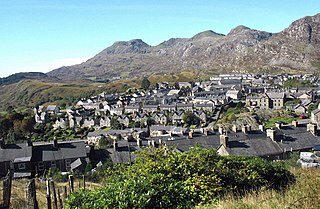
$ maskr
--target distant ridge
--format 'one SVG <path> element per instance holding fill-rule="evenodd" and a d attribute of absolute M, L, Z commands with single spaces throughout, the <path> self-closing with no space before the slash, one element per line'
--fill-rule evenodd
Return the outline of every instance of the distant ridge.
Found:
<path fill-rule="evenodd" d="M 191 38 L 172 38 L 163 42 L 156 46 L 151 46 L 139 39 L 127 41 L 116 42 L 112 45 L 82 64 L 59 68 L 48 73 L 47 75 L 57 77 L 64 80 L 72 80 L 88 78 L 108 79 L 118 75 L 124 78 L 139 77 L 154 74 L 159 74 L 175 72 L 183 70 L 194 70 L 205 73 L 236 72 L 240 73 L 253 72 L 268 72 L 272 73 L 287 72 L 320 72 L 320 14 L 305 17 L 295 21 L 287 28 L 280 32 L 273 34 L 268 32 L 251 29 L 245 26 L 240 25 L 231 30 L 227 35 L 220 34 L 210 30 L 205 31 L 197 34 Z"/>
<path fill-rule="evenodd" d="M 45 74 L 40 72 L 27 72 L 25 73 L 19 73 L 13 74 L 7 77 L 1 78 L 0 79 L 0 84 L 2 85 L 6 85 L 18 82 L 25 79 L 34 79 L 39 80 L 48 78 L 49 77 Z"/>

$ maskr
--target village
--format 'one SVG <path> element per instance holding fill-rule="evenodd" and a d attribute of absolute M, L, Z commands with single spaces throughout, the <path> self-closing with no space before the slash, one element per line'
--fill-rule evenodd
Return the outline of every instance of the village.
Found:
<path fill-rule="evenodd" d="M 104 93 L 77 101 L 74 106 L 63 109 L 54 104 L 34 108 L 34 117 L 37 124 L 45 124 L 51 122 L 54 129 L 75 129 L 84 128 L 88 130 L 87 134 L 79 139 L 56 137 L 52 140 L 33 142 L 29 139 L 27 143 L 17 144 L 6 144 L 1 140 L 0 160 L 0 175 L 5 176 L 10 170 L 16 178 L 38 176 L 43 175 L 51 168 L 56 168 L 63 173 L 78 172 L 83 172 L 89 163 L 94 168 L 101 166 L 106 162 L 119 163 L 130 163 L 134 161 L 136 151 L 146 147 L 171 146 L 178 152 L 183 152 L 197 146 L 216 149 L 218 154 L 222 155 L 257 156 L 270 160 L 280 160 L 289 158 L 293 152 L 313 151 L 315 154 L 319 153 L 320 137 L 319 131 L 320 117 L 317 96 L 320 90 L 317 76 L 312 75 L 225 74 L 211 77 L 209 81 L 195 82 L 178 82 L 173 85 L 165 82 L 159 83 L 153 89 L 132 89 L 120 94 L 110 94 Z M 272 128 L 267 128 L 262 124 L 255 125 L 249 124 L 232 124 L 216 125 L 221 112 L 228 106 L 241 106 L 251 111 L 258 109 L 276 111 L 288 111 L 297 116 L 288 124 L 278 120 Z M 312 160 L 309 153 L 307 160 L 314 167 L 319 167 L 319 155 L 313 155 Z M 292 80 L 309 84 L 304 86 L 284 86 L 286 82 Z M 312 105 L 317 107 L 312 110 Z"/>

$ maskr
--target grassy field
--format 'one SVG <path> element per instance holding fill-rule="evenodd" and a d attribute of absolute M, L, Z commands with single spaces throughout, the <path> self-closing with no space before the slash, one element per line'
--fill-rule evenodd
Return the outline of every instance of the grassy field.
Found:
<path fill-rule="evenodd" d="M 230 208 L 235 209 L 271 209 L 286 209 L 284 208 L 290 209 L 294 208 L 301 209 L 313 209 L 320 208 L 320 169 L 311 169 L 291 168 L 292 173 L 296 176 L 296 183 L 288 187 L 286 190 L 282 191 L 267 190 L 265 189 L 258 191 L 248 192 L 246 195 L 242 196 L 231 194 L 226 196 L 218 203 L 206 206 L 197 207 L 197 209 L 226 209 Z"/>

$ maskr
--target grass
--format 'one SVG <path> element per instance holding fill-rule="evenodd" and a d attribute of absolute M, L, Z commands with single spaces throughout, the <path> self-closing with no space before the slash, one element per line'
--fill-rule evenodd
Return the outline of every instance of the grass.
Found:
<path fill-rule="evenodd" d="M 26 208 L 27 203 L 26 198 L 26 188 L 28 181 L 29 180 L 24 179 L 21 179 L 17 180 L 13 180 L 12 185 L 11 206 L 11 208 L 18 209 L 22 209 Z M 46 195 L 46 182 L 44 181 L 36 181 L 36 193 L 38 204 L 40 209 L 44 209 L 47 208 Z M 63 197 L 63 187 L 67 186 L 67 182 L 58 182 L 55 186 L 57 192 L 58 188 L 62 199 Z M 86 189 L 92 190 L 97 188 L 101 186 L 100 184 L 91 182 L 86 182 Z M 75 179 L 74 183 L 75 191 L 82 189 L 83 185 L 83 181 L 82 183 L 80 179 Z M 58 193 L 57 196 L 58 198 Z"/>
<path fill-rule="evenodd" d="M 238 195 L 230 194 L 225 197 L 218 203 L 206 206 L 200 206 L 195 209 L 226 209 L 230 208 L 235 209 L 241 209 L 245 208 L 252 209 L 287 209 L 292 208 L 303 209 L 301 208 L 315 209 L 320 207 L 320 169 L 313 169 L 291 168 L 291 172 L 296 176 L 296 183 L 290 186 L 284 191 L 279 191 L 263 189 L 259 191 L 255 191 L 249 192 L 243 196 Z"/>
<path fill-rule="evenodd" d="M 265 127 L 267 128 L 271 128 L 275 127 L 275 123 L 279 121 L 280 121 L 286 124 L 291 124 L 292 122 L 293 121 L 297 119 L 298 118 L 290 117 L 277 117 L 275 118 L 271 118 L 266 122 Z"/>

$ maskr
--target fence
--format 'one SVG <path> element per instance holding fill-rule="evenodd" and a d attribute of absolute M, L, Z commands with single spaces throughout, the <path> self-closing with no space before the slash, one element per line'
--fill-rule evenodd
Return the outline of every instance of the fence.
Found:
<path fill-rule="evenodd" d="M 10 172 L 5 178 L 1 179 L 2 185 L 1 192 L 0 209 L 8 209 L 10 205 L 11 193 L 12 179 L 12 175 L 11 177 Z"/>
<path fill-rule="evenodd" d="M 12 207 L 17 208 L 35 209 L 39 209 L 39 204 L 37 198 L 37 192 L 41 187 L 45 186 L 45 202 L 40 203 L 41 208 L 54 209 L 62 209 L 64 205 L 64 202 L 68 195 L 69 194 L 75 191 L 75 181 L 73 175 L 69 175 L 68 180 L 68 184 L 66 185 L 56 184 L 52 179 L 47 179 L 44 181 L 35 179 L 31 179 L 27 180 L 26 188 L 16 188 L 19 190 L 25 190 L 25 200 L 21 201 L 19 205 L 13 205 L 11 195 L 12 197 L 12 185 L 16 180 L 12 181 L 12 176 L 7 174 L 6 178 L 0 179 L 2 186 L 0 189 L 1 200 L 0 201 L 0 209 L 8 209 Z M 86 184 L 85 175 L 80 179 L 78 179 L 77 189 L 86 189 Z"/>

